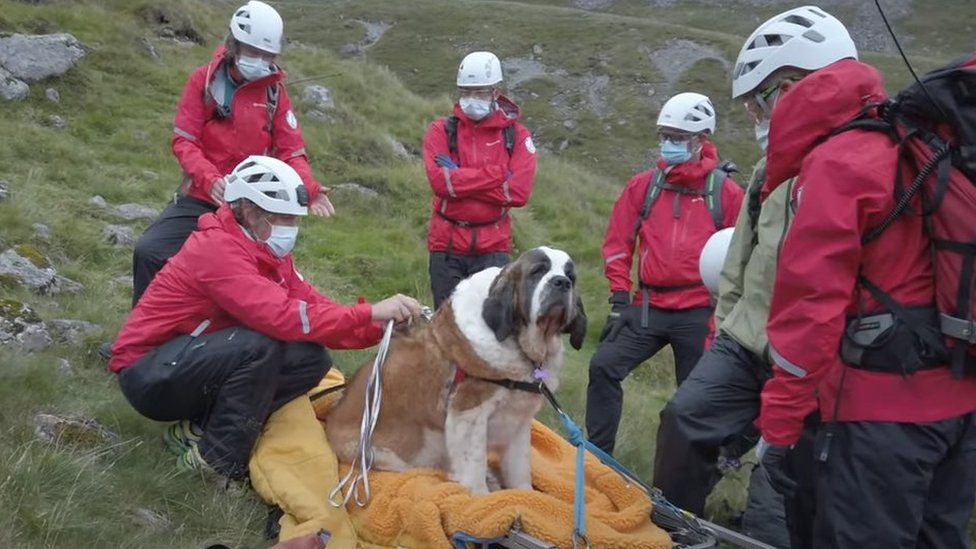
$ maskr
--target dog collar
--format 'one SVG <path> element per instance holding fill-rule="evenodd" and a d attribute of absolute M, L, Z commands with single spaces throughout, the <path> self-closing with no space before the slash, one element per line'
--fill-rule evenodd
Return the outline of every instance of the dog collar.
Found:
<path fill-rule="evenodd" d="M 455 369 L 454 373 L 453 384 L 455 387 L 468 378 L 475 379 L 495 384 L 511 390 L 518 390 L 535 394 L 542 394 L 542 389 L 543 381 L 531 382 L 518 381 L 509 379 L 493 379 L 471 376 L 464 371 L 456 362 L 452 362 Z"/>

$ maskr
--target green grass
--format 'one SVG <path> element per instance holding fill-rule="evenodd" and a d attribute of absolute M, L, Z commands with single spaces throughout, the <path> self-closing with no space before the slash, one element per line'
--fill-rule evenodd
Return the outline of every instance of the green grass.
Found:
<path fill-rule="evenodd" d="M 305 221 L 296 253 L 303 275 L 336 299 L 351 303 L 359 294 L 373 301 L 399 291 L 430 302 L 425 235 L 430 193 L 419 159 L 399 159 L 390 144 L 391 137 L 416 152 L 427 124 L 448 111 L 456 64 L 466 50 L 489 47 L 504 57 L 528 57 L 535 43 L 543 47 L 542 61 L 571 82 L 608 75 L 605 118 L 582 106 L 585 94 L 561 88 L 552 78 L 535 79 L 513 91 L 540 143 L 556 149 L 563 140 L 571 142 L 564 154 L 541 153 L 535 189 L 529 206 L 514 213 L 516 252 L 545 243 L 566 249 L 576 260 L 591 330 L 582 352 L 569 351 L 560 401 L 582 422 L 588 361 L 608 309 L 600 246 L 610 208 L 627 177 L 650 161 L 657 104 L 663 100 L 662 76 L 646 55 L 676 37 L 687 38 L 718 50 L 728 61 L 734 58 L 750 17 L 718 30 L 692 8 L 660 17 L 621 1 L 612 13 L 585 13 L 565 6 L 483 0 L 390 2 L 382 0 L 280 1 L 290 36 L 304 45 L 288 48 L 283 61 L 292 81 L 314 77 L 333 91 L 337 107 L 325 122 L 310 119 L 301 98 L 302 83 L 291 87 L 316 175 L 329 186 L 352 181 L 378 191 L 377 199 L 337 192 L 335 219 Z M 65 275 L 86 285 L 76 296 L 40 297 L 0 283 L 1 298 L 29 302 L 43 319 L 76 318 L 100 323 L 111 337 L 128 314 L 129 292 L 108 282 L 131 271 L 131 250 L 114 248 L 102 237 L 103 224 L 122 222 L 87 203 L 97 193 L 111 203 L 140 202 L 162 208 L 177 186 L 180 171 L 169 150 L 173 111 L 188 72 L 208 59 L 237 0 L 209 3 L 196 0 L 122 0 L 28 3 L 0 0 L 0 32 L 71 32 L 90 48 L 87 58 L 66 76 L 34 85 L 25 103 L 0 103 L 0 177 L 11 183 L 11 199 L 0 204 L 0 245 L 33 245 Z M 160 425 L 140 417 L 121 397 L 114 378 L 92 354 L 101 338 L 91 337 L 80 347 L 57 346 L 31 357 L 0 349 L 0 509 L 0 547 L 201 547 L 218 540 L 232 545 L 261 545 L 265 508 L 251 495 L 226 494 L 221 487 L 173 474 L 173 461 L 159 441 Z M 650 476 L 658 412 L 673 390 L 671 355 L 665 351 L 625 381 L 626 400 L 618 447 L 619 458 L 643 476 Z M 742 108 L 729 100 L 727 70 L 715 60 L 701 60 L 677 79 L 674 92 L 693 87 L 711 95 L 721 110 L 718 142 L 723 154 L 747 168 L 758 154 Z M 33 439 L 33 416 L 41 412 L 93 416 L 120 436 L 112 446 L 64 441 L 49 446 Z M 363 31 L 353 18 L 394 23 L 384 37 L 361 59 L 341 59 L 336 53 L 343 44 L 361 39 Z M 723 518 L 743 500 L 743 477 L 724 480 L 709 506 L 713 517 Z M 199 34 L 207 45 L 185 46 L 155 37 L 160 18 Z M 869 54 L 887 72 L 893 90 L 908 81 L 898 59 Z M 941 13 L 916 24 L 914 32 L 937 34 L 946 17 Z M 351 372 L 368 353 L 337 353 L 340 368 Z M 40 222 L 52 228 L 51 241 L 35 238 L 31 225 Z M 49 103 L 42 92 L 48 85 L 61 91 L 61 104 Z M 569 105 L 576 128 L 564 128 L 565 113 L 549 103 Z M 63 115 L 68 128 L 53 129 L 45 122 L 50 114 Z M 154 60 L 141 44 L 147 37 L 162 57 Z M 73 374 L 58 372 L 59 357 L 73 363 Z M 922 67 L 937 63 L 931 58 L 917 58 Z M 542 418 L 556 426 L 548 410 Z"/>

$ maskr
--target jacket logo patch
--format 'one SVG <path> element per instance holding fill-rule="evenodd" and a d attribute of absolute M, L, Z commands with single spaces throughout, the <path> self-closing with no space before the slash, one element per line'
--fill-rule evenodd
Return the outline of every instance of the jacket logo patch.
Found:
<path fill-rule="evenodd" d="M 524 142 L 526 150 L 531 154 L 535 154 L 536 152 L 536 148 L 533 141 L 531 137 L 527 137 Z"/>
<path fill-rule="evenodd" d="M 286 114 L 286 121 L 288 125 L 291 129 L 297 129 L 298 125 L 297 119 L 293 111 L 289 109 Z"/>

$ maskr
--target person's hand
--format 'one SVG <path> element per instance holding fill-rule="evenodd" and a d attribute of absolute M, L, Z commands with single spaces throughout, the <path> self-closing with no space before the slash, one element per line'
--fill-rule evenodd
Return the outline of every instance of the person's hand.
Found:
<path fill-rule="evenodd" d="M 222 177 L 214 181 L 214 182 L 211 188 L 210 197 L 211 201 L 218 206 L 224 203 L 224 194 L 226 186 L 226 178 Z"/>
<path fill-rule="evenodd" d="M 611 304 L 611 311 L 608 316 L 606 323 L 600 335 L 599 342 L 606 342 L 610 343 L 614 341 L 622 328 L 627 322 L 623 314 L 630 305 L 630 298 L 628 292 L 614 292 L 609 301 Z"/>
<path fill-rule="evenodd" d="M 785 498 L 791 498 L 797 486 L 797 482 L 791 478 L 785 469 L 789 447 L 781 445 L 770 445 L 761 438 L 757 451 L 761 466 L 767 476 L 770 486 Z"/>
<path fill-rule="evenodd" d="M 309 211 L 314 215 L 328 218 L 335 215 L 335 209 L 327 195 L 327 190 L 323 188 L 309 206 Z"/>
<path fill-rule="evenodd" d="M 410 324 L 414 318 L 420 317 L 422 313 L 422 306 L 417 300 L 411 297 L 400 294 L 397 294 L 372 305 L 372 320 L 384 323 L 392 319 L 397 327 L 404 327 Z"/>
<path fill-rule="evenodd" d="M 449 170 L 458 169 L 459 165 L 452 160 L 448 155 L 442 154 L 436 154 L 435 157 L 435 163 L 444 168 L 448 168 Z"/>

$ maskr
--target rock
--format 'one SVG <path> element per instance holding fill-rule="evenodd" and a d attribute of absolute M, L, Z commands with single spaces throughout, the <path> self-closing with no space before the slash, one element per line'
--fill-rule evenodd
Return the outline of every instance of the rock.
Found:
<path fill-rule="evenodd" d="M 532 46 L 532 51 L 533 55 L 538 56 L 542 55 L 543 51 L 543 49 L 541 45 L 540 44 L 536 44 Z"/>
<path fill-rule="evenodd" d="M 116 225 L 110 224 L 105 226 L 103 233 L 107 241 L 117 247 L 126 247 L 134 245 L 136 238 L 132 227 L 121 225 Z"/>
<path fill-rule="evenodd" d="M 43 324 L 32 324 L 28 326 L 19 334 L 15 338 L 17 346 L 23 352 L 28 353 L 41 352 L 48 348 L 52 343 L 52 339 L 49 332 Z"/>
<path fill-rule="evenodd" d="M 142 175 L 143 178 L 149 180 L 158 180 L 159 176 L 156 172 L 149 170 L 143 170 Z"/>
<path fill-rule="evenodd" d="M 35 236 L 43 240 L 49 240 L 51 236 L 51 232 L 50 228 L 46 225 L 41 223 L 34 223 L 32 226 Z"/>
<path fill-rule="evenodd" d="M 29 86 L 24 82 L 16 78 L 8 71 L 0 67 L 0 98 L 9 101 L 23 101 L 29 96 Z"/>
<path fill-rule="evenodd" d="M 324 86 L 318 85 L 309 85 L 304 88 L 303 93 L 303 99 L 319 109 L 330 110 L 335 109 L 335 103 L 330 90 Z"/>
<path fill-rule="evenodd" d="M 392 137 L 389 137 L 388 140 L 394 153 L 398 158 L 403 159 L 411 159 L 412 157 L 411 153 L 407 149 L 404 145 Z"/>
<path fill-rule="evenodd" d="M 327 114 L 319 110 L 315 109 L 310 111 L 305 114 L 310 119 L 318 121 L 328 121 L 329 119 Z"/>
<path fill-rule="evenodd" d="M 567 129 L 571 130 L 575 128 L 576 127 L 576 123 L 572 120 L 566 120 L 563 122 L 563 126 Z"/>
<path fill-rule="evenodd" d="M 118 287 L 132 289 L 134 285 L 131 275 L 123 275 L 121 276 L 115 277 L 110 280 L 110 283 L 113 287 L 120 288 Z"/>
<path fill-rule="evenodd" d="M 62 75 L 75 66 L 86 54 L 82 45 L 74 36 L 64 33 L 58 34 L 34 35 L 13 34 L 15 35 L 0 38 L 0 64 L 16 78 L 28 82 L 41 80 L 49 77 Z"/>
<path fill-rule="evenodd" d="M 72 364 L 68 360 L 63 358 L 58 358 L 58 370 L 61 375 L 66 376 L 70 376 L 74 374 L 74 370 Z"/>
<path fill-rule="evenodd" d="M 570 144 L 568 140 L 563 140 L 560 144 L 557 151 L 561 152 L 565 151 L 569 146 Z"/>
<path fill-rule="evenodd" d="M 87 337 L 92 336 L 100 335 L 103 330 L 101 326 L 90 322 L 80 320 L 58 319 L 45 322 L 45 325 L 52 338 L 60 343 L 71 345 L 81 345 Z"/>
<path fill-rule="evenodd" d="M 94 419 L 76 415 L 60 416 L 50 414 L 40 413 L 34 416 L 34 434 L 37 439 L 46 443 L 60 443 L 77 444 L 85 446 L 95 446 L 117 442 L 120 437 Z"/>
<path fill-rule="evenodd" d="M 362 48 L 356 44 L 346 44 L 341 47 L 339 52 L 342 57 L 346 58 L 355 57 L 361 55 L 363 52 Z"/>
<path fill-rule="evenodd" d="M 0 299 L 0 344 L 20 346 L 20 340 L 16 338 L 25 331 L 28 327 L 40 324 L 40 318 L 32 308 L 28 305 L 12 299 Z"/>
<path fill-rule="evenodd" d="M 45 95 L 47 99 L 55 103 L 60 103 L 60 95 L 58 91 L 54 88 L 47 88 L 45 91 Z"/>
<path fill-rule="evenodd" d="M 7 200 L 9 197 L 9 183 L 5 180 L 0 180 L 0 202 Z"/>
<path fill-rule="evenodd" d="M 96 207 L 103 208 L 107 206 L 107 203 L 105 199 L 99 195 L 96 195 L 88 200 L 88 204 Z"/>
<path fill-rule="evenodd" d="M 75 293 L 83 289 L 82 285 L 58 274 L 51 266 L 46 257 L 31 246 L 20 246 L 6 250 L 0 255 L 0 279 L 7 278 L 12 278 L 19 284 L 39 294 Z"/>
<path fill-rule="evenodd" d="M 374 190 L 356 183 L 349 182 L 336 185 L 335 190 L 341 192 L 357 193 L 368 198 L 379 198 L 379 193 Z"/>
<path fill-rule="evenodd" d="M 48 124 L 52 127 L 59 129 L 65 128 L 66 123 L 63 117 L 59 115 L 53 114 L 48 117 Z"/>
<path fill-rule="evenodd" d="M 151 57 L 159 60 L 160 56 L 154 46 L 149 40 L 148 38 L 142 37 L 141 42 L 143 48 Z"/>
<path fill-rule="evenodd" d="M 150 219 L 154 219 L 161 213 L 156 209 L 148 206 L 137 204 L 129 203 L 115 206 L 110 213 L 116 216 L 127 220 Z"/>

